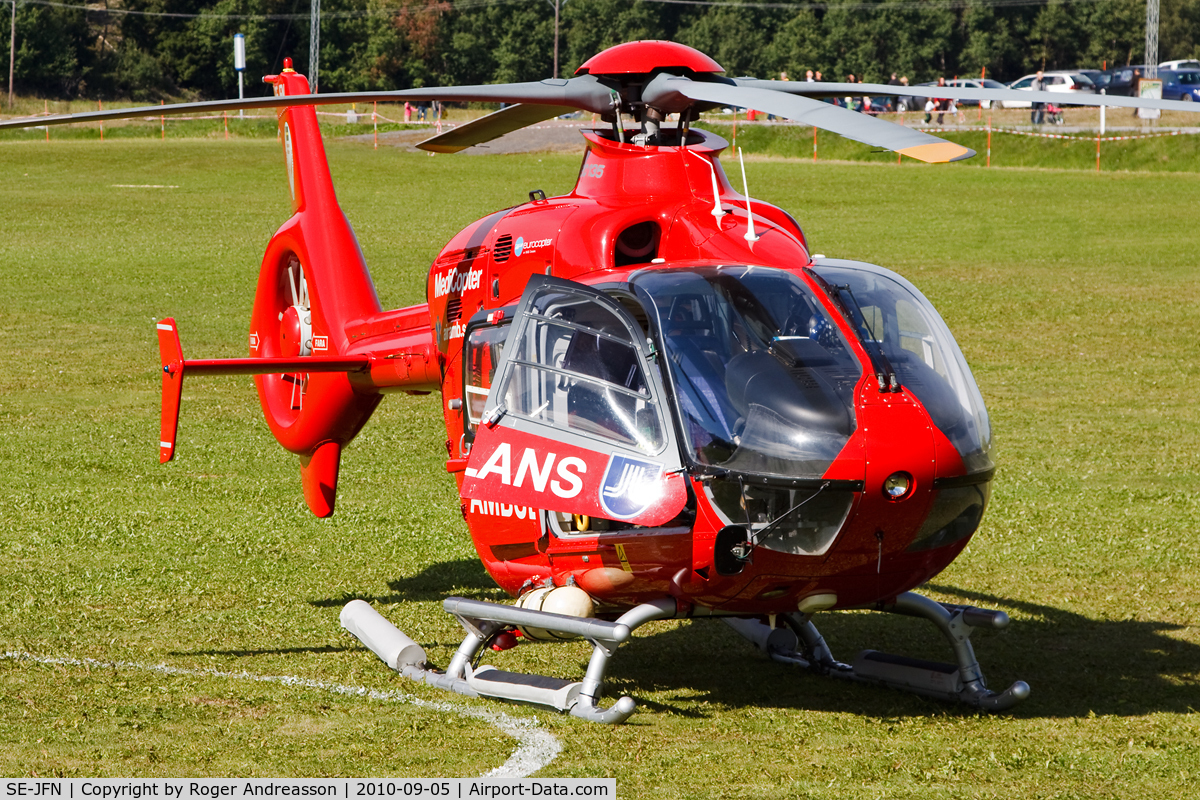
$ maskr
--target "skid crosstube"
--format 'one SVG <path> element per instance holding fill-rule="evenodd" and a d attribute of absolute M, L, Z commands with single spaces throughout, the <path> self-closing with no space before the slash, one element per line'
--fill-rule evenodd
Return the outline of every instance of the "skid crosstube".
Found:
<path fill-rule="evenodd" d="M 980 627 L 1003 629 L 1010 623 L 1004 612 L 941 603 L 912 592 L 904 592 L 892 603 L 878 607 L 881 611 L 926 619 L 934 624 L 950 643 L 955 655 L 955 664 L 926 661 L 869 650 L 862 651 L 850 665 L 838 662 L 808 616 L 796 613 L 784 617 L 790 628 L 771 628 L 754 619 L 726 618 L 725 623 L 766 652 L 773 660 L 797 665 L 829 676 L 886 686 L 938 699 L 961 702 L 990 711 L 1004 711 L 1030 696 L 1030 686 L 1019 680 L 1000 693 L 989 690 L 969 639 L 974 629 Z"/>

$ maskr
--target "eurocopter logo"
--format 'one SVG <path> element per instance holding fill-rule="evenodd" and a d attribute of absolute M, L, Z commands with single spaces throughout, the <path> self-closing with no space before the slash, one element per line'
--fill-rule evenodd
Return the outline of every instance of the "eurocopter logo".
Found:
<path fill-rule="evenodd" d="M 641 514 L 660 496 L 659 482 L 663 469 L 661 464 L 614 453 L 610 459 L 599 492 L 599 500 L 602 508 L 610 515 L 619 518 L 630 518 Z"/>
<path fill-rule="evenodd" d="M 552 239 L 548 238 L 539 240 L 533 240 L 526 242 L 522 237 L 518 237 L 514 245 L 513 253 L 517 256 L 521 256 L 523 252 L 532 251 L 543 247 L 548 246 L 552 243 Z"/>
<path fill-rule="evenodd" d="M 440 297 L 455 292 L 478 289 L 481 283 L 482 269 L 463 272 L 459 272 L 457 266 L 442 276 L 434 275 L 434 297 Z"/>

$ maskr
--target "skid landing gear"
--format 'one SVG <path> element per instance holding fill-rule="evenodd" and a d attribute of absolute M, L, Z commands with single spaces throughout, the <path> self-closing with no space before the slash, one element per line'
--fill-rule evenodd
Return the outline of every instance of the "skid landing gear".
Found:
<path fill-rule="evenodd" d="M 621 697 L 609 709 L 597 706 L 608 661 L 618 647 L 630 638 L 632 631 L 652 620 L 673 618 L 679 613 L 674 599 L 662 599 L 635 607 L 613 622 L 569 616 L 480 601 L 451 597 L 443 601 L 444 609 L 459 620 L 467 634 L 444 673 L 427 667 L 424 650 L 384 619 L 365 601 L 355 600 L 342 609 L 341 623 L 387 664 L 406 677 L 470 697 L 487 697 L 544 706 L 590 721 L 612 724 L 623 722 L 635 711 L 635 703 L 630 697 Z M 472 666 L 482 647 L 498 632 L 517 625 L 538 628 L 581 637 L 591 642 L 594 648 L 584 679 L 578 682 L 499 670 L 489 665 Z"/>
<path fill-rule="evenodd" d="M 756 620 L 724 618 L 728 625 L 767 653 L 773 660 L 793 664 L 834 677 L 887 686 L 943 700 L 958 701 L 990 711 L 1004 711 L 1030 696 L 1030 686 L 1019 680 L 1000 693 L 989 691 L 969 639 L 975 627 L 1003 629 L 1010 623 L 1005 612 L 942 604 L 911 591 L 898 596 L 893 604 L 881 606 L 882 611 L 927 619 L 943 633 L 954 651 L 956 664 L 930 662 L 868 650 L 861 652 L 850 666 L 836 661 L 823 638 L 806 615 L 790 614 L 786 619 L 790 629 L 771 628 Z"/>

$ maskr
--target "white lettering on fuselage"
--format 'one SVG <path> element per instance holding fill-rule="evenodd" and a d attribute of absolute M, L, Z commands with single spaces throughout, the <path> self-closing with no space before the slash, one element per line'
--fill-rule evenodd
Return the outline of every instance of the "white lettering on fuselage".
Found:
<path fill-rule="evenodd" d="M 563 499 L 576 497 L 582 489 L 583 483 L 580 475 L 587 472 L 587 465 L 582 459 L 575 457 L 558 458 L 556 453 L 546 452 L 542 464 L 538 463 L 538 452 L 532 448 L 525 448 L 518 465 L 514 483 L 511 465 L 512 460 L 511 445 L 503 441 L 479 470 L 468 468 L 465 473 L 470 477 L 483 481 L 492 475 L 497 475 L 503 485 L 521 489 L 528 477 L 534 491 L 541 493 L 545 491 L 548 481 L 551 492 Z M 548 480 L 557 459 L 557 468 L 553 471 L 558 477 L 553 480 Z"/>
<path fill-rule="evenodd" d="M 482 269 L 463 272 L 456 266 L 444 275 L 434 275 L 434 298 L 441 297 L 451 293 L 477 289 L 481 286 Z"/>
<path fill-rule="evenodd" d="M 469 508 L 469 513 L 474 513 L 491 516 L 511 517 L 534 520 L 537 510 L 531 507 L 512 505 L 476 499 L 472 499 Z"/>

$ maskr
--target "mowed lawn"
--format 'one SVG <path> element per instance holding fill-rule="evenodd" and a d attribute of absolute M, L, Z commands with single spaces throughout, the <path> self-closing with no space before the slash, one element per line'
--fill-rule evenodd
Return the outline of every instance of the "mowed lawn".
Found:
<path fill-rule="evenodd" d="M 976 633 L 975 648 L 994 688 L 1024 678 L 1034 694 L 1013 713 L 992 716 L 887 690 L 826 681 L 768 661 L 721 625 L 702 621 L 648 625 L 611 663 L 609 690 L 636 698 L 640 710 L 626 726 L 604 727 L 538 710 L 454 697 L 400 680 L 338 627 L 338 610 L 348 597 L 369 598 L 444 667 L 462 632 L 439 608 L 445 594 L 502 599 L 476 561 L 446 470 L 438 397 L 389 397 L 344 456 L 336 516 L 317 521 L 304 509 L 296 460 L 273 443 L 248 378 L 189 378 L 176 463 L 157 465 L 159 381 L 154 321 L 175 316 L 189 357 L 242 356 L 260 257 L 271 234 L 291 213 L 280 149 L 274 141 L 147 141 L 8 142 L 0 153 L 0 641 L 0 774 L 52 776 L 476 776 L 504 763 L 516 743 L 489 722 L 456 712 L 473 708 L 536 720 L 563 748 L 539 776 L 615 776 L 622 798 L 832 798 L 1195 797 L 1200 775 L 1200 402 L 1199 176 L 824 163 L 747 158 L 750 191 L 793 212 L 820 254 L 879 262 L 912 279 L 939 308 L 965 351 L 992 414 L 999 472 L 990 510 L 969 549 L 926 590 L 938 598 L 1006 609 L 1014 621 L 1006 634 Z M 427 265 L 456 230 L 490 210 L 524 201 L 529 191 L 567 192 L 579 167 L 577 156 L 431 157 L 338 142 L 329 146 L 334 178 L 386 307 L 421 302 Z M 836 655 L 847 660 L 865 646 L 943 660 L 946 646 L 914 620 L 851 612 L 816 619 Z M 582 675 L 589 649 L 578 644 L 522 646 L 492 659 L 499 665 L 569 677 Z M 451 707 L 378 700 L 229 675 L 242 672 L 406 692 Z"/>

